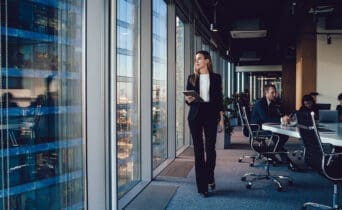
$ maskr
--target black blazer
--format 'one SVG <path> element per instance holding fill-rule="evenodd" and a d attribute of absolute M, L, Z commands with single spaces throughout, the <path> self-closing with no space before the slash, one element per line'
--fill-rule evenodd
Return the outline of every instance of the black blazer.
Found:
<path fill-rule="evenodd" d="M 258 101 L 256 102 L 252 112 L 251 119 L 251 123 L 256 124 L 268 123 L 269 122 L 275 123 L 279 122 L 280 124 L 280 119 L 282 116 L 282 114 L 280 110 L 280 106 L 275 103 L 276 102 L 271 102 L 269 106 L 267 103 L 267 100 L 265 96 Z"/>
<path fill-rule="evenodd" d="M 220 111 L 223 111 L 223 105 L 222 84 L 222 80 L 220 75 L 215 73 L 210 73 L 209 76 L 210 79 L 209 94 L 210 101 L 209 102 L 211 108 L 208 110 L 207 114 L 214 117 L 217 120 L 221 119 L 220 118 Z M 198 114 L 199 110 L 200 103 L 202 103 L 203 102 L 193 101 L 192 103 L 188 103 L 186 102 L 190 107 L 189 113 L 188 116 L 188 120 L 194 120 Z M 190 79 L 194 77 L 196 75 L 192 74 L 188 77 L 187 85 L 186 89 L 189 90 L 193 90 L 197 92 L 199 94 L 200 87 L 199 82 L 199 77 L 197 80 L 195 85 L 193 85 L 190 81 Z"/>

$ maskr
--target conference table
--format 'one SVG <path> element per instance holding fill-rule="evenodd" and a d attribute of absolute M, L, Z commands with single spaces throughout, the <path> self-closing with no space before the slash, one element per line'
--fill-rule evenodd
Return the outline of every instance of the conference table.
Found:
<path fill-rule="evenodd" d="M 326 131 L 319 132 L 319 133 L 322 143 L 327 143 L 336 146 L 342 147 L 342 123 L 319 123 L 318 128 L 320 128 Z M 301 138 L 298 128 L 295 126 L 284 125 L 273 123 L 265 123 L 263 124 L 262 125 L 262 129 L 271 131 L 274 133 L 282 134 L 285 135 L 297 138 Z"/>

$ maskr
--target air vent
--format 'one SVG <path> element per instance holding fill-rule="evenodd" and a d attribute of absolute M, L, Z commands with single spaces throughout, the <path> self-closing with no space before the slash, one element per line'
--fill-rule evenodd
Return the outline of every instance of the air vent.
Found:
<path fill-rule="evenodd" d="M 244 51 L 242 55 L 239 59 L 239 61 L 244 61 L 246 62 L 251 61 L 259 61 L 262 59 L 259 57 L 257 57 L 257 55 L 256 51 Z"/>
<path fill-rule="evenodd" d="M 334 11 L 334 7 L 330 6 L 318 6 L 314 8 L 310 8 L 308 12 L 308 13 L 313 14 L 326 13 L 330 13 Z"/>
<path fill-rule="evenodd" d="M 266 37 L 267 34 L 267 30 L 254 30 L 244 31 L 232 30 L 234 31 L 230 31 L 231 37 L 235 39 L 250 38 L 257 38 Z"/>

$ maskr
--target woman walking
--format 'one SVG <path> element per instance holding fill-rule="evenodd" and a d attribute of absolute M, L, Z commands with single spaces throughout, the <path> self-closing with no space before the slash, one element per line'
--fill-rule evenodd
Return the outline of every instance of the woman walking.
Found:
<path fill-rule="evenodd" d="M 201 101 L 192 96 L 185 96 L 186 103 L 190 106 L 188 117 L 188 120 L 194 146 L 195 160 L 195 167 L 197 190 L 203 197 L 208 197 L 208 185 L 212 190 L 216 187 L 214 175 L 214 171 L 216 162 L 216 152 L 215 147 L 217 130 L 222 131 L 224 128 L 223 107 L 222 84 L 221 76 L 213 72 L 211 56 L 207 51 L 198 51 L 195 56 L 194 73 L 188 77 L 187 86 L 187 90 L 195 90 L 201 98 Z M 205 141 L 203 141 L 203 131 L 204 133 Z"/>

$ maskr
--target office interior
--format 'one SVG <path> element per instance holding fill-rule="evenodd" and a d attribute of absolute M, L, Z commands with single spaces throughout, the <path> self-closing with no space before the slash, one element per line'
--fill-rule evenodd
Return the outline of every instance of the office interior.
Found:
<path fill-rule="evenodd" d="M 227 133 L 219 133 L 217 139 L 218 161 L 217 165 L 218 193 L 213 192 L 209 198 L 202 198 L 196 193 L 191 139 L 187 119 L 188 107 L 185 103 L 182 91 L 186 89 L 187 77 L 193 73 L 194 55 L 199 49 L 210 52 L 213 62 L 214 71 L 222 76 L 223 98 L 233 98 L 248 90 L 251 107 L 263 94 L 265 84 L 275 84 L 286 114 L 300 108 L 302 95 L 317 92 L 316 103 L 330 104 L 329 110 L 334 110 L 338 103 L 337 97 L 342 91 L 342 2 L 337 0 L 239 0 L 113 0 L 109 1 L 93 0 L 1 0 L 1 76 L 0 85 L 1 100 L 0 185 L 0 209 L 141 209 L 153 207 L 153 199 L 141 201 L 139 196 L 143 195 L 156 200 L 163 196 L 162 208 L 169 209 L 262 209 L 274 209 L 284 194 L 292 199 L 296 198 L 298 203 L 284 202 L 280 204 L 280 209 L 299 209 L 304 202 L 311 201 L 310 195 L 327 205 L 331 204 L 332 185 L 312 170 L 300 173 L 281 166 L 275 168 L 293 177 L 294 185 L 279 192 L 268 184 L 247 190 L 240 177 L 251 170 L 262 170 L 263 167 L 250 167 L 248 163 L 238 163 L 238 157 L 252 152 L 249 146 L 248 138 L 243 136 L 238 122 L 235 127 L 229 143 L 225 141 Z M 314 177 L 316 188 L 310 189 L 310 184 L 301 184 L 305 176 Z M 301 142 L 293 138 L 292 144 L 301 148 Z M 181 177 L 168 175 L 167 170 L 170 174 L 185 171 Z M 153 184 L 162 188 L 148 191 Z M 301 190 L 305 190 L 307 194 L 301 198 Z"/>

